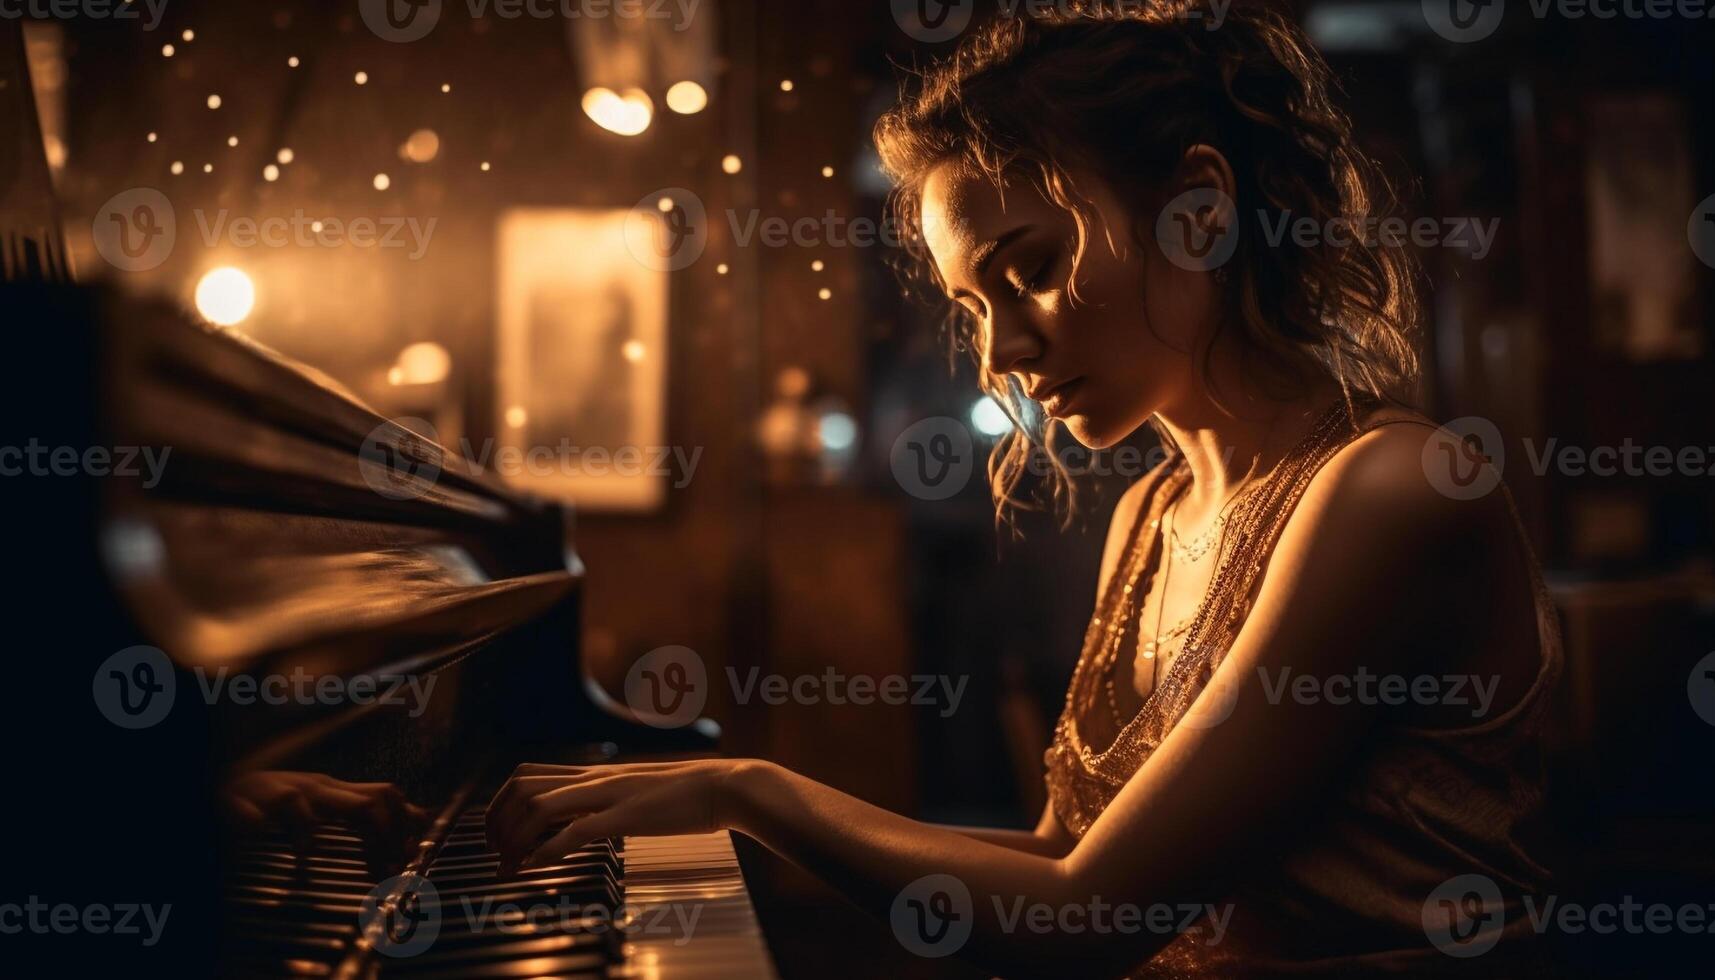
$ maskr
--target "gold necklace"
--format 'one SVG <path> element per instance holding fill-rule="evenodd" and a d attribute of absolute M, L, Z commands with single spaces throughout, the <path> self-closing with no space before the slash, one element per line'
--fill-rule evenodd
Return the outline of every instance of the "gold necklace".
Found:
<path fill-rule="evenodd" d="M 1149 475 L 1148 506 L 1128 536 L 1123 570 L 1098 599 L 1097 615 L 1092 616 L 1047 759 L 1045 779 L 1057 813 L 1071 832 L 1082 836 L 1190 710 L 1242 626 L 1269 551 L 1321 464 L 1365 429 L 1360 424 L 1377 405 L 1372 397 L 1345 392 L 1263 478 L 1259 487 L 1235 507 L 1220 547 L 1220 560 L 1189 629 L 1158 677 L 1158 684 L 1132 717 L 1101 742 L 1086 741 L 1084 727 L 1103 720 L 1102 696 L 1103 668 L 1113 665 L 1115 646 L 1137 643 L 1126 622 L 1136 616 L 1137 583 L 1144 582 L 1166 543 L 1156 532 L 1161 514 L 1188 481 L 1183 459 L 1171 457 L 1168 465 Z"/>
<path fill-rule="evenodd" d="M 1251 465 L 1219 509 L 1211 523 L 1189 543 L 1182 542 L 1178 534 L 1175 520 L 1169 540 L 1173 555 L 1180 560 L 1194 563 L 1208 553 L 1215 543 L 1217 533 L 1224 539 L 1223 531 L 1229 519 L 1229 513 L 1240 499 L 1259 483 L 1261 479 L 1254 479 L 1258 467 L 1272 440 L 1279 421 L 1278 417 L 1271 421 Z M 1173 503 L 1175 515 L 1181 498 Z"/>
<path fill-rule="evenodd" d="M 1187 615 L 1165 632 L 1162 628 L 1173 560 L 1170 554 L 1160 574 L 1157 618 L 1152 638 L 1144 644 L 1140 652 L 1141 658 L 1150 663 L 1151 677 L 1150 691 L 1153 692 L 1159 678 L 1159 652 L 1165 642 L 1173 639 L 1189 630 L 1193 616 Z M 1107 701 L 1117 729 L 1125 726 L 1125 717 L 1119 706 L 1117 691 L 1118 658 L 1123 650 L 1123 644 L 1116 644 L 1106 674 L 1104 684 Z M 1168 516 L 1168 540 L 1175 531 L 1172 519 L 1176 514 L 1178 502 L 1176 499 Z M 1137 620 L 1141 620 L 1143 604 L 1139 601 L 1135 611 Z M 1124 589 L 1130 595 L 1134 587 L 1128 583 Z M 1135 633 L 1141 634 L 1140 627 Z"/>
<path fill-rule="evenodd" d="M 1282 497 L 1300 493 L 1316 467 L 1304 465 L 1325 453 L 1329 445 L 1338 442 L 1339 423 L 1349 418 L 1346 404 L 1335 402 L 1276 466 L 1257 480 L 1252 486 L 1270 488 L 1267 494 L 1236 493 L 1228 505 L 1246 501 L 1233 514 L 1238 530 L 1233 547 L 1237 552 L 1248 552 L 1278 524 L 1283 516 L 1275 511 Z M 1105 648 L 1089 663 L 1104 688 L 1117 733 L 1107 748 L 1096 754 L 1087 743 L 1082 752 L 1088 758 L 1105 757 L 1119 748 L 1123 736 L 1139 717 L 1128 719 L 1118 710 L 1116 677 L 1119 658 L 1129 639 L 1141 639 L 1142 602 L 1138 592 L 1146 570 L 1148 549 L 1138 547 L 1135 538 L 1130 549 L 1132 563 L 1120 589 L 1115 590 L 1104 614 L 1092 620 L 1092 630 L 1107 634 Z M 1236 597 L 1244 592 L 1252 575 L 1261 572 L 1261 562 L 1249 553 L 1230 556 L 1217 569 L 1197 609 L 1183 629 L 1176 625 L 1173 633 L 1189 632 L 1184 648 L 1195 662 L 1204 646 L 1212 612 L 1224 610 L 1225 629 L 1237 626 L 1240 611 L 1233 607 Z M 1170 699 L 1183 699 L 1186 671 L 1199 669 L 1180 665 L 1178 657 L 1167 677 Z M 1145 708 L 1162 698 L 1162 680 L 1152 658 L 1152 690 L 1143 700 Z M 1171 533 L 1162 533 L 1159 519 L 1149 522 L 1165 552 L 1171 549 Z M 1222 551 L 1226 550 L 1227 533 L 1221 534 Z"/>
<path fill-rule="evenodd" d="M 1229 512 L 1242 496 L 1256 484 L 1252 482 L 1241 484 L 1229 497 L 1210 524 L 1189 543 L 1182 542 L 1178 535 L 1175 521 L 1169 537 L 1171 554 L 1179 560 L 1194 563 L 1208 553 L 1215 543 L 1217 533 L 1221 532 L 1227 523 Z M 1178 504 L 1177 500 L 1174 505 L 1175 517 Z"/>

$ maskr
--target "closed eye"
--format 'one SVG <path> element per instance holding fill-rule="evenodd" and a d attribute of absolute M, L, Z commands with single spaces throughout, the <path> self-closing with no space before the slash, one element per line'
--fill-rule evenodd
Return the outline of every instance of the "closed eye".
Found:
<path fill-rule="evenodd" d="M 1043 291 L 1049 282 L 1055 263 L 1055 256 L 1049 253 L 1034 265 L 1033 271 L 1026 273 L 1018 269 L 1009 269 L 1007 273 L 1007 281 L 1019 298 L 1025 298 L 1031 294 Z"/>

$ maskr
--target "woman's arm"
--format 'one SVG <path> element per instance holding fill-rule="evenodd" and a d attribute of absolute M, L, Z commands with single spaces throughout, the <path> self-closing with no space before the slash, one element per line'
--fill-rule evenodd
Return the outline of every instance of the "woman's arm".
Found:
<path fill-rule="evenodd" d="M 1061 857 L 1025 852 L 896 815 L 766 762 L 725 760 L 542 773 L 522 772 L 497 797 L 490 814 L 490 833 L 508 864 L 526 856 L 541 833 L 565 827 L 534 855 L 544 860 L 606 835 L 683 833 L 729 826 L 829 881 L 854 901 L 887 919 L 901 905 L 971 927 L 961 953 L 1008 974 L 1076 968 L 1111 974 L 1133 967 L 1171 940 L 1186 911 L 1222 899 L 1234 864 L 1269 842 L 1334 774 L 1379 715 L 1377 706 L 1350 699 L 1283 697 L 1279 681 L 1308 677 L 1319 686 L 1331 678 L 1402 671 L 1411 635 L 1441 602 L 1452 601 L 1461 561 L 1482 550 L 1471 545 L 1472 513 L 1492 501 L 1453 502 L 1432 491 L 1418 464 L 1422 441 L 1393 426 L 1365 437 L 1331 462 L 1313 482 L 1283 536 L 1256 607 L 1192 714 L 1193 722 L 1178 725 L 1074 848 Z M 1130 929 L 1119 925 L 1118 907 L 1133 909 Z M 1217 929 L 1226 919 L 1217 908 L 1208 921 Z M 1154 909 L 1172 909 L 1165 927 Z"/>
<path fill-rule="evenodd" d="M 1050 804 L 1045 807 L 1035 830 L 954 826 L 948 828 L 978 840 L 1012 849 L 1054 858 L 1064 857 L 1076 842 L 1065 828 Z"/>

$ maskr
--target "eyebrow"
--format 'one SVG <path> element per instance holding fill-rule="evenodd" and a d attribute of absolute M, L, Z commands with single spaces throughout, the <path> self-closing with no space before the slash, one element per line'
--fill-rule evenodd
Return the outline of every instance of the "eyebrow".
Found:
<path fill-rule="evenodd" d="M 977 247 L 972 254 L 971 268 L 976 279 L 984 275 L 987 267 L 998 253 L 1015 240 L 1033 230 L 1034 225 L 1023 225 L 1006 232 L 994 239 Z"/>
<path fill-rule="evenodd" d="M 1016 240 L 1034 229 L 1034 225 L 1023 225 L 1008 231 L 973 250 L 970 265 L 973 279 L 981 279 L 989 265 L 999 252 Z M 961 296 L 975 296 L 969 291 L 959 287 L 950 292 L 950 297 L 956 300 Z"/>

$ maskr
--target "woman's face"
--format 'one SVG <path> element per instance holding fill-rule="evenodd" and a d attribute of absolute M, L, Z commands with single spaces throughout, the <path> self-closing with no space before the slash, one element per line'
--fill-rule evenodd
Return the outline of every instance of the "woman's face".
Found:
<path fill-rule="evenodd" d="M 1042 196 L 1027 179 L 997 187 L 986 178 L 949 162 L 938 167 L 924 184 L 921 219 L 926 242 L 949 295 L 968 309 L 978 324 L 984 369 L 996 376 L 1015 375 L 1025 393 L 1090 449 L 1108 447 L 1129 435 L 1156 412 L 1191 395 L 1194 375 L 1189 354 L 1216 301 L 1209 275 L 1177 268 L 1154 247 L 1140 247 L 1131 235 L 1132 217 L 1102 182 L 1088 177 L 1077 181 L 1099 218 L 1076 271 L 1077 299 L 1070 289 L 1077 235 L 1074 217 Z"/>

